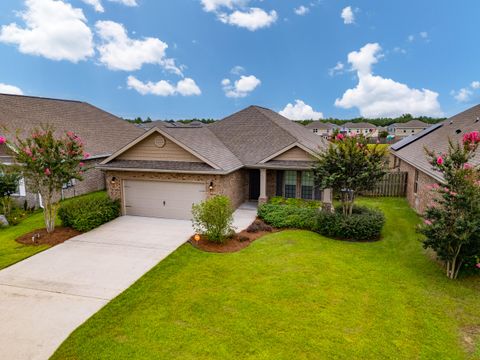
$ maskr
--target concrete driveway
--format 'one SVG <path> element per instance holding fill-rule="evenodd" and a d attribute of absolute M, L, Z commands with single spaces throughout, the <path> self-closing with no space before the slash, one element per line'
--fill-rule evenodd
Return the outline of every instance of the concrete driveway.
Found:
<path fill-rule="evenodd" d="M 47 359 L 70 333 L 109 301 L 127 288 L 146 272 L 184 243 L 193 232 L 189 221 L 124 216 L 91 231 L 0 271 L 0 351 L 2 359 Z"/>
<path fill-rule="evenodd" d="M 71 239 L 66 242 L 0 271 L 0 359 L 20 360 L 25 359 L 48 359 L 69 334 L 108 302 L 126 289 L 145 273 L 185 242 L 193 232 L 190 221 L 123 216 L 94 230 Z M 234 215 L 234 225 L 239 231 L 245 228 L 255 219 L 256 211 L 250 207 L 238 209 Z"/>

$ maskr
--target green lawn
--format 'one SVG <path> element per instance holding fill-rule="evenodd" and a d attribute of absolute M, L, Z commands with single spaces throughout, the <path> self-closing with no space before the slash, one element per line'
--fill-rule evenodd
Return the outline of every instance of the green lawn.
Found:
<path fill-rule="evenodd" d="M 4 228 L 0 228 L 0 269 L 4 268 L 50 247 L 46 245 L 38 246 L 28 246 L 17 243 L 15 239 L 20 236 L 40 228 L 45 227 L 42 212 L 36 212 L 17 225 Z"/>
<path fill-rule="evenodd" d="M 479 337 L 470 342 L 470 347 L 464 345 L 464 335 L 480 329 L 480 278 L 472 278 L 455 281 L 447 280 L 438 265 L 425 256 L 414 227 L 418 220 L 403 199 L 369 199 L 361 202 L 382 208 L 388 217 L 383 240 L 375 243 L 354 243 L 331 240 L 307 231 L 286 231 L 266 236 L 240 252 L 231 254 L 209 254 L 184 245 L 74 332 L 54 354 L 53 359 L 343 359 L 480 359 Z"/>
<path fill-rule="evenodd" d="M 43 213 L 39 210 L 38 210 L 24 220 L 19 224 L 15 226 L 11 226 L 4 228 L 0 228 L 0 269 L 4 268 L 33 255 L 50 247 L 49 245 L 33 246 L 18 244 L 15 239 L 36 229 L 45 228 Z M 82 195 L 82 197 L 94 196 L 100 192 L 95 192 L 86 195 Z M 61 225 L 61 221 L 57 219 L 57 226 Z M 68 198 L 65 202 L 69 202 Z"/>

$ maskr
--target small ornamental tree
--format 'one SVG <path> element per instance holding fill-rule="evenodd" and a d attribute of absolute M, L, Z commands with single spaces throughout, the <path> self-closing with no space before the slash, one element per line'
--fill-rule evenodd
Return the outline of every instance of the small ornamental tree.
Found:
<path fill-rule="evenodd" d="M 58 206 L 55 200 L 58 196 L 64 184 L 73 179 L 82 180 L 82 175 L 85 170 L 83 160 L 89 157 L 89 153 L 85 153 L 82 140 L 73 132 L 67 132 L 65 136 L 60 138 L 56 137 L 53 128 L 48 126 L 36 129 L 26 138 L 16 137 L 14 141 L 7 141 L 7 146 L 19 171 L 26 180 L 31 190 L 40 194 L 42 198 L 46 230 L 50 233 L 54 230 Z"/>
<path fill-rule="evenodd" d="M 321 188 L 332 188 L 335 192 L 340 193 L 343 211 L 343 215 L 351 215 L 355 199 L 359 192 L 364 191 L 372 190 L 378 181 L 382 179 L 386 172 L 386 161 L 385 150 L 380 148 L 377 144 L 371 145 L 368 144 L 368 139 L 362 135 L 346 136 L 342 134 L 338 134 L 325 152 L 318 153 L 319 158 L 314 171 L 316 181 Z"/>
<path fill-rule="evenodd" d="M 426 209 L 424 216 L 424 222 L 419 231 L 425 235 L 424 247 L 433 249 L 439 258 L 444 262 L 447 276 L 451 279 L 456 279 L 463 264 L 472 260 L 480 267 L 480 201 L 480 182 L 479 171 L 472 166 L 470 162 L 479 146 L 480 140 L 479 132 L 475 131 L 467 134 L 463 137 L 463 145 L 449 141 L 449 149 L 447 154 L 438 154 L 426 149 L 431 164 L 434 169 L 442 173 L 444 180 L 443 185 L 433 184 L 430 190 L 435 192 L 434 203 Z"/>
<path fill-rule="evenodd" d="M 7 166 L 3 166 L 0 170 L 0 203 L 1 207 L 0 212 L 7 217 L 10 215 L 11 209 L 11 195 L 16 193 L 19 183 L 20 177 L 18 173 L 13 171 Z"/>

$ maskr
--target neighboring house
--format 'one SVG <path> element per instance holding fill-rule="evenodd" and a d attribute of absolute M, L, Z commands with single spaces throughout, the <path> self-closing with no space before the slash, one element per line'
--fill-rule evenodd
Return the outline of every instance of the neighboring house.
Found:
<path fill-rule="evenodd" d="M 322 192 L 315 188 L 312 169 L 316 154 L 328 148 L 327 142 L 304 127 L 266 108 L 251 106 L 224 119 L 208 125 L 196 126 L 170 126 L 166 123 L 151 129 L 101 163 L 98 167 L 106 172 L 108 190 L 111 197 L 121 199 L 123 214 L 181 219 L 190 219 L 192 205 L 214 195 L 221 194 L 228 196 L 235 208 L 249 200 L 263 202 L 273 196 L 283 196 L 289 198 L 323 199 L 330 202 L 330 190 Z"/>
<path fill-rule="evenodd" d="M 377 138 L 379 133 L 377 128 L 375 125 L 365 122 L 354 123 L 352 122 L 347 122 L 341 126 L 341 132 L 348 135 L 355 134 L 362 134 L 366 137 L 368 137 Z"/>
<path fill-rule="evenodd" d="M 315 121 L 305 126 L 308 129 L 318 136 L 322 136 L 323 138 L 328 139 L 332 136 L 335 130 L 340 130 L 340 126 L 331 123 L 327 123 L 319 121 Z"/>
<path fill-rule="evenodd" d="M 417 134 L 423 130 L 424 130 L 431 125 L 418 120 L 412 120 L 405 123 L 395 123 L 388 126 L 388 131 L 390 135 L 394 135 L 396 137 L 404 137 Z"/>
<path fill-rule="evenodd" d="M 390 162 L 392 166 L 400 171 L 408 172 L 407 191 L 407 198 L 411 206 L 421 214 L 433 200 L 433 194 L 429 189 L 429 185 L 436 183 L 442 184 L 443 178 L 439 172 L 432 170 L 425 152 L 425 148 L 432 150 L 438 153 L 448 152 L 448 141 L 461 142 L 464 134 L 473 131 L 480 131 L 480 104 L 442 122 L 429 127 L 416 135 L 405 138 L 390 147 L 390 153 L 392 158 Z M 480 157 L 477 155 L 472 161 L 473 165 L 480 165 Z"/>
<path fill-rule="evenodd" d="M 106 158 L 114 152 L 145 132 L 131 124 L 85 102 L 25 96 L 0 94 L 0 135 L 10 139 L 14 138 L 18 133 L 20 137 L 29 135 L 32 130 L 48 124 L 54 127 L 58 136 L 64 136 L 67 131 L 73 131 L 82 138 L 85 144 L 85 149 L 91 156 L 86 162 L 87 167 L 92 167 Z M 83 194 L 105 188 L 104 174 L 98 169 L 93 168 L 86 172 L 84 180 L 80 182 L 72 181 L 65 185 L 61 195 L 65 198 Z M 21 205 L 26 201 L 29 207 L 41 205 L 41 200 L 38 195 L 29 191 L 28 186 L 22 179 L 17 194 L 13 195 Z M 11 164 L 11 159 L 8 155 L 4 146 L 0 146 L 0 162 L 4 164 Z"/>

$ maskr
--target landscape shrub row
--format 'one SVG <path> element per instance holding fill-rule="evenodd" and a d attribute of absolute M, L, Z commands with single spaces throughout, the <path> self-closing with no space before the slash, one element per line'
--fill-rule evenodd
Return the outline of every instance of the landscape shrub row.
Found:
<path fill-rule="evenodd" d="M 290 228 L 310 230 L 328 237 L 353 241 L 372 241 L 380 238 L 381 231 L 385 222 L 385 218 L 382 212 L 378 210 L 359 206 L 354 206 L 352 215 L 343 215 L 342 212 L 330 212 L 322 211 L 318 203 L 314 206 L 310 205 L 305 205 L 301 202 L 294 205 L 275 200 L 259 206 L 258 211 L 258 216 L 271 226 L 278 228 Z"/>
<path fill-rule="evenodd" d="M 69 227 L 82 232 L 88 231 L 114 219 L 120 215 L 120 205 L 119 201 L 110 199 L 106 193 L 96 193 L 70 200 L 61 204 L 58 214 L 63 226 Z"/>

